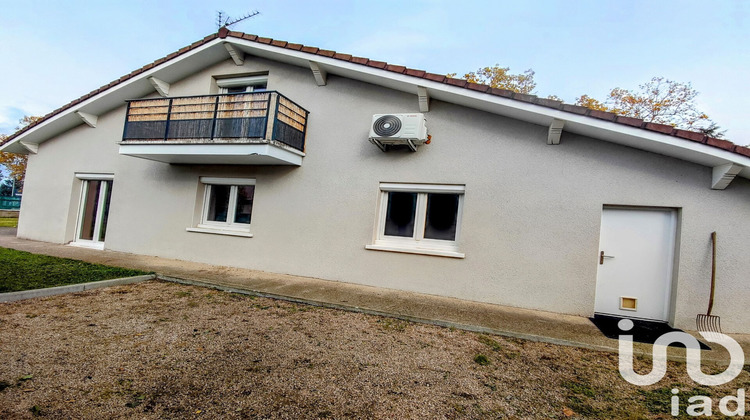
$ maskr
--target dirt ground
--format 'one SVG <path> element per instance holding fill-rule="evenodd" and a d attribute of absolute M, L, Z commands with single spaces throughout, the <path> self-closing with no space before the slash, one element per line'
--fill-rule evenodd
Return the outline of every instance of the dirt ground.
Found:
<path fill-rule="evenodd" d="M 616 354 L 485 335 L 326 308 L 316 307 L 163 282 L 151 282 L 0 305 L 0 418 L 289 418 L 669 418 L 670 389 L 678 387 L 683 405 L 692 394 L 712 396 L 716 413 L 719 398 L 750 387 L 750 374 L 746 371 L 731 383 L 709 389 L 695 385 L 685 373 L 685 365 L 673 363 L 665 380 L 647 388 L 630 385 L 618 375 Z M 639 360 L 636 365 L 644 372 L 650 369 L 650 361 Z"/>

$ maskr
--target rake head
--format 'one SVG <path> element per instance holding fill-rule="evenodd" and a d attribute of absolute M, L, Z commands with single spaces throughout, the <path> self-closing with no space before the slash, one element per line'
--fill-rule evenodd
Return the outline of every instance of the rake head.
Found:
<path fill-rule="evenodd" d="M 701 314 L 697 314 L 696 320 L 697 330 L 700 332 L 717 333 L 721 333 L 720 318 L 719 316 Z"/>

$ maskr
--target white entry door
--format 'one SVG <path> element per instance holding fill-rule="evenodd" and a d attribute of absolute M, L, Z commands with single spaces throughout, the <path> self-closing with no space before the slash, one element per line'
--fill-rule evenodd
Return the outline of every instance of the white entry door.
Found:
<path fill-rule="evenodd" d="M 668 321 L 675 242 L 676 218 L 676 211 L 665 209 L 642 209 L 604 208 L 602 216 L 599 255 L 596 256 L 598 267 L 595 308 L 595 312 L 603 314 L 662 321 Z"/>

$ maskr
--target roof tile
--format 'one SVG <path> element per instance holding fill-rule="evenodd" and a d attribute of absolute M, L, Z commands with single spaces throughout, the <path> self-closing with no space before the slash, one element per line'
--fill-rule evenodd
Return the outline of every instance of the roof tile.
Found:
<path fill-rule="evenodd" d="M 261 37 L 257 37 L 256 42 L 257 42 L 265 44 L 269 44 L 274 40 L 271 38 Z"/>
<path fill-rule="evenodd" d="M 487 85 L 481 84 L 471 83 L 467 83 L 466 86 L 469 89 L 484 93 L 491 89 L 491 87 Z"/>
<path fill-rule="evenodd" d="M 251 34 L 245 34 L 240 38 L 252 41 L 257 41 L 258 36 Z"/>
<path fill-rule="evenodd" d="M 620 124 L 627 125 L 634 127 L 640 128 L 643 124 L 643 120 L 637 118 L 629 117 L 618 115 L 615 121 L 616 122 Z"/>
<path fill-rule="evenodd" d="M 750 147 L 742 146 L 737 145 L 735 148 L 735 152 L 742 155 L 749 157 L 750 157 Z"/>
<path fill-rule="evenodd" d="M 443 82 L 446 78 L 444 75 L 442 75 L 426 72 L 423 76 L 424 79 L 426 79 L 439 82 Z"/>
<path fill-rule="evenodd" d="M 444 83 L 445 83 L 456 86 L 463 87 L 467 87 L 468 82 L 466 80 L 447 77 L 444 79 Z"/>
<path fill-rule="evenodd" d="M 286 46 L 287 49 L 298 50 L 299 50 L 302 48 L 302 44 L 288 43 Z"/>
<path fill-rule="evenodd" d="M 539 105 L 555 109 L 560 109 L 562 105 L 562 101 L 546 98 L 537 98 L 535 102 L 538 106 Z"/>
<path fill-rule="evenodd" d="M 352 55 L 348 54 L 335 53 L 333 57 L 333 58 L 346 61 L 350 61 L 352 57 Z"/>
<path fill-rule="evenodd" d="M 302 52 L 316 54 L 319 49 L 315 47 L 303 46 L 301 49 Z"/>
<path fill-rule="evenodd" d="M 588 115 L 595 118 L 614 122 L 617 116 L 616 114 L 609 112 L 597 110 L 590 110 Z"/>
<path fill-rule="evenodd" d="M 406 68 L 405 66 L 397 65 L 393 65 L 389 64 L 387 65 L 386 65 L 385 69 L 392 72 L 401 73 L 403 74 L 405 72 Z"/>
<path fill-rule="evenodd" d="M 562 106 L 562 110 L 568 112 L 575 113 L 581 115 L 585 115 L 589 112 L 589 108 L 584 107 L 582 106 L 567 104 L 563 104 Z"/>
<path fill-rule="evenodd" d="M 647 122 L 643 128 L 647 129 L 647 130 L 659 132 L 665 134 L 671 134 L 674 130 L 674 126 L 656 123 Z"/>
<path fill-rule="evenodd" d="M 351 62 L 358 64 L 366 65 L 369 60 L 367 58 L 359 57 L 354 57 L 354 55 L 351 59 Z"/>
<path fill-rule="evenodd" d="M 514 92 L 510 90 L 497 88 L 491 88 L 489 92 L 489 93 L 493 95 L 498 96 L 509 98 L 513 98 L 515 92 Z"/>
<path fill-rule="evenodd" d="M 287 44 L 289 44 L 285 41 L 279 40 L 273 40 L 271 43 L 271 45 L 279 47 L 286 47 Z"/>
<path fill-rule="evenodd" d="M 317 51 L 317 55 L 319 55 L 329 57 L 333 57 L 335 53 L 335 51 L 329 50 L 320 49 Z"/>
<path fill-rule="evenodd" d="M 368 60 L 367 65 L 367 66 L 372 67 L 383 69 L 384 69 L 387 63 L 382 61 Z"/>
<path fill-rule="evenodd" d="M 674 135 L 678 137 L 688 139 L 696 142 L 705 143 L 707 136 L 703 133 L 688 131 L 687 130 L 675 129 Z"/>
<path fill-rule="evenodd" d="M 406 74 L 410 76 L 412 76 L 422 78 L 426 73 L 425 71 L 421 70 L 407 68 L 406 70 Z"/>
<path fill-rule="evenodd" d="M 523 93 L 514 92 L 513 99 L 519 100 L 524 102 L 533 103 L 538 98 L 534 95 L 522 94 Z"/>
<path fill-rule="evenodd" d="M 706 144 L 719 148 L 730 151 L 734 151 L 735 146 L 732 142 L 725 140 L 715 138 L 711 137 L 708 137 L 706 143 Z"/>

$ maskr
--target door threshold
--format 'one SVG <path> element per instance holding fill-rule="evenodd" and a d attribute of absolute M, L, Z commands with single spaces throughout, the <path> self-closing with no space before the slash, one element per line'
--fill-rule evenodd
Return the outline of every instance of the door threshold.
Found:
<path fill-rule="evenodd" d="M 631 335 L 634 341 L 653 345 L 658 338 L 667 333 L 672 332 L 685 332 L 679 329 L 674 328 L 665 321 L 658 321 L 603 314 L 596 313 L 590 320 L 600 331 L 606 337 L 618 340 L 620 335 Z M 623 319 L 630 319 L 633 323 L 633 328 L 627 332 L 620 330 L 618 323 Z M 669 343 L 669 347 L 679 347 L 684 348 L 684 344 L 677 342 Z M 701 349 L 706 350 L 710 350 L 709 346 L 699 340 Z"/>
<path fill-rule="evenodd" d="M 74 241 L 67 244 L 70 246 L 84 248 L 100 250 L 104 250 L 104 243 L 102 242 L 79 242 Z"/>

